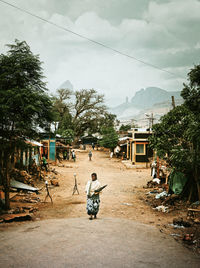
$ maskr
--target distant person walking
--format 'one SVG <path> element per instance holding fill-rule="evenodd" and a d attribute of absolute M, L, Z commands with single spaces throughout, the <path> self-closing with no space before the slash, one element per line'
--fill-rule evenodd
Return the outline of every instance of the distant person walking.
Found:
<path fill-rule="evenodd" d="M 99 210 L 100 199 L 99 196 L 99 192 L 94 192 L 99 189 L 101 185 L 97 178 L 97 174 L 96 173 L 92 173 L 91 176 L 91 180 L 89 180 L 86 186 L 87 200 L 87 214 L 91 217 L 88 219 L 92 220 L 97 218 L 97 214 Z"/>
<path fill-rule="evenodd" d="M 110 154 L 110 159 L 114 158 L 113 157 L 113 151 L 111 151 Z"/>
<path fill-rule="evenodd" d="M 66 158 L 68 161 L 70 157 L 69 151 L 67 151 Z"/>
<path fill-rule="evenodd" d="M 72 150 L 72 158 L 75 163 L 76 160 L 76 155 L 74 150 Z"/>
<path fill-rule="evenodd" d="M 63 152 L 63 159 L 66 160 L 67 156 L 67 151 L 65 149 Z"/>
<path fill-rule="evenodd" d="M 43 155 L 42 160 L 42 167 L 44 167 L 47 172 L 48 170 L 47 168 L 48 164 L 48 163 L 46 159 L 45 155 Z"/>
<path fill-rule="evenodd" d="M 95 144 L 93 142 L 92 145 L 93 151 L 95 148 Z"/>
<path fill-rule="evenodd" d="M 92 151 L 90 150 L 88 155 L 89 157 L 89 161 L 93 160 L 92 159 Z"/>

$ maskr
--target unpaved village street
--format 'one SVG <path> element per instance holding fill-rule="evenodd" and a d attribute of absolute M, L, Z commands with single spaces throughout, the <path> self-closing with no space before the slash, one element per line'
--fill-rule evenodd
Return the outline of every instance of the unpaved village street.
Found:
<path fill-rule="evenodd" d="M 39 210 L 35 216 L 35 222 L 16 223 L 0 226 L 0 267 L 117 267 L 199 267 L 200 261 L 193 253 L 169 236 L 162 232 L 160 225 L 161 220 L 167 224 L 172 216 L 165 215 L 164 220 L 161 213 L 156 212 L 146 205 L 141 197 L 142 187 L 150 178 L 150 169 L 128 169 L 116 158 L 110 160 L 107 152 L 93 151 L 92 161 L 88 161 L 88 152 L 81 151 L 77 153 L 77 161 L 74 163 L 70 161 L 63 161 L 64 167 L 54 167 L 59 173 L 59 186 L 51 189 L 54 203 L 42 203 Z M 101 196 L 100 211 L 96 220 L 89 221 L 86 212 L 86 206 L 85 185 L 92 172 L 96 172 L 102 185 L 108 184 Z M 74 183 L 74 173 L 76 173 L 80 195 L 72 195 Z M 45 197 L 45 193 L 40 196 L 41 200 Z"/>

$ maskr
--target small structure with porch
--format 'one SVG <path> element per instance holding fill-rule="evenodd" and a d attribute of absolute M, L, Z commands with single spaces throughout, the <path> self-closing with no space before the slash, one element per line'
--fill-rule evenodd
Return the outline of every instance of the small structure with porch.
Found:
<path fill-rule="evenodd" d="M 153 157 L 153 151 L 149 146 L 149 141 L 148 139 L 151 134 L 152 136 L 152 132 L 151 129 L 147 129 L 135 128 L 131 130 L 132 134 L 132 137 L 127 140 L 127 159 L 129 159 L 130 160 L 132 165 L 134 165 L 142 167 L 149 167 L 150 165 L 149 158 Z"/>

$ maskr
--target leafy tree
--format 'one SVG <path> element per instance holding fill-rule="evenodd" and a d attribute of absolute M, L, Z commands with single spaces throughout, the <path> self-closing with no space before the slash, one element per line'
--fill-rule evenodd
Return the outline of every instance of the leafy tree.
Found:
<path fill-rule="evenodd" d="M 11 155 L 19 139 L 22 143 L 25 138 L 34 138 L 38 136 L 38 127 L 48 128 L 49 124 L 52 119 L 52 105 L 51 100 L 47 94 L 46 84 L 43 81 L 43 73 L 40 60 L 38 55 L 34 55 L 25 41 L 21 42 L 15 39 L 15 44 L 7 45 L 9 49 L 7 54 L 0 54 L 0 115 L 1 113 L 0 122 L 0 136 L 1 148 L 4 148 L 4 162 L 8 163 Z M 4 180 L 4 184 L 7 209 L 9 206 L 9 183 L 6 177 Z"/>
<path fill-rule="evenodd" d="M 181 94 L 185 102 L 185 105 L 191 113 L 192 115 L 192 119 L 190 122 L 190 126 L 187 130 L 188 139 L 191 143 L 192 163 L 193 176 L 195 180 L 197 186 L 199 198 L 200 201 L 200 65 L 196 65 L 188 74 L 188 84 L 184 84 L 184 87 Z"/>
<path fill-rule="evenodd" d="M 64 130 L 60 133 L 65 140 L 66 145 L 67 144 L 71 144 L 73 142 L 74 138 L 74 131 L 71 129 L 66 129 Z"/>
<path fill-rule="evenodd" d="M 131 125 L 127 124 L 127 125 L 122 124 L 119 130 L 122 131 L 128 132 L 126 131 L 131 130 L 132 126 L 131 128 Z"/>
<path fill-rule="evenodd" d="M 57 95 L 53 97 L 53 107 L 52 111 L 54 116 L 54 119 L 55 125 L 56 127 L 58 122 L 58 126 L 59 132 L 61 132 L 66 129 L 71 127 L 72 123 L 72 117 L 70 113 L 70 106 L 71 108 L 69 101 L 72 94 L 71 90 L 67 89 L 60 89 L 58 90 L 57 91 Z M 57 130 L 55 126 L 55 131 L 57 131 Z"/>
<path fill-rule="evenodd" d="M 93 89 L 88 90 L 84 89 L 85 90 L 75 91 L 72 95 L 72 92 L 66 89 L 60 90 L 62 91 L 57 91 L 57 95 L 54 99 L 54 113 L 57 114 L 57 119 L 59 122 L 58 132 L 61 133 L 67 129 L 73 130 L 75 139 L 78 140 L 86 132 L 89 134 L 93 134 L 101 131 L 101 127 L 106 127 L 114 126 L 114 123 L 116 116 L 111 114 L 107 112 L 107 108 L 104 104 L 104 96 L 99 94 Z"/>
<path fill-rule="evenodd" d="M 104 104 L 104 96 L 102 95 L 97 94 L 96 90 L 92 89 L 88 90 L 85 89 L 78 91 L 75 92 L 75 102 L 73 108 L 73 120 L 72 120 L 74 128 L 75 136 L 78 138 L 83 135 L 85 131 L 92 132 L 98 132 L 94 130 L 96 129 L 98 125 L 99 120 L 101 119 L 103 114 L 105 113 L 106 107 Z"/>
<path fill-rule="evenodd" d="M 118 135 L 114 128 L 112 127 L 108 127 L 110 128 L 103 128 L 102 130 L 103 136 L 101 142 L 100 140 L 100 145 L 106 148 L 108 148 L 112 150 L 112 152 L 117 145 L 118 143 Z"/>
<path fill-rule="evenodd" d="M 187 139 L 187 134 L 186 130 L 188 129 L 191 119 L 191 115 L 186 107 L 184 105 L 178 106 L 165 115 L 161 118 L 161 122 L 153 126 L 153 135 L 149 138 L 151 146 L 157 152 L 158 156 L 167 160 L 170 166 L 175 167 L 180 171 L 186 170 L 191 164 L 191 160 L 189 156 L 190 146 L 191 146 Z M 179 156 L 182 155 L 183 157 Z M 183 160 L 184 157 L 184 162 Z"/>
<path fill-rule="evenodd" d="M 191 70 L 188 75 L 189 84 L 185 84 L 181 94 L 184 99 L 184 104 L 175 108 L 161 118 L 161 122 L 153 126 L 153 134 L 150 138 L 151 147 L 156 150 L 159 156 L 166 159 L 170 166 L 176 170 L 184 172 L 190 180 L 190 187 L 189 196 L 195 196 L 195 192 L 197 192 L 200 201 L 200 78 L 200 64 Z"/>

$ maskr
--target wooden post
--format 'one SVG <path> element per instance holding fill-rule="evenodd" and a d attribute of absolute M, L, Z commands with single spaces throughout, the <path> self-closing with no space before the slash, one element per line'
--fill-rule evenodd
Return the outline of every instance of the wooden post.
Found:
<path fill-rule="evenodd" d="M 129 154 L 129 141 L 127 141 L 127 159 L 130 159 Z"/>
<path fill-rule="evenodd" d="M 10 187 L 10 181 L 8 173 L 8 169 L 9 155 L 8 153 L 4 151 L 4 165 L 5 169 L 4 176 L 4 184 L 5 200 L 5 209 L 8 210 L 10 209 L 10 201 L 9 197 Z"/>
<path fill-rule="evenodd" d="M 157 155 L 157 178 L 159 178 L 159 157 Z"/>
<path fill-rule="evenodd" d="M 174 96 L 171 96 L 172 100 L 172 106 L 174 110 L 175 107 L 175 100 Z"/>
<path fill-rule="evenodd" d="M 21 147 L 20 152 L 20 167 L 22 170 L 23 164 L 23 149 Z"/>

